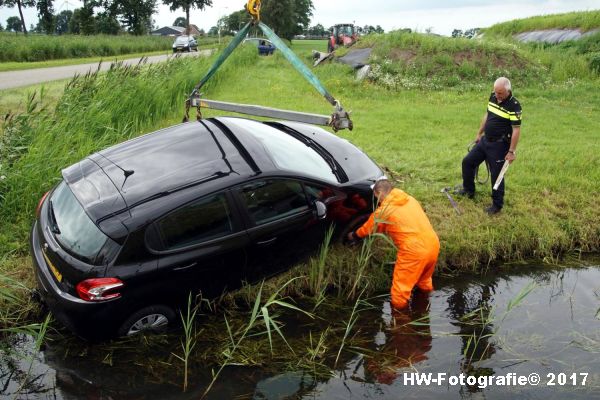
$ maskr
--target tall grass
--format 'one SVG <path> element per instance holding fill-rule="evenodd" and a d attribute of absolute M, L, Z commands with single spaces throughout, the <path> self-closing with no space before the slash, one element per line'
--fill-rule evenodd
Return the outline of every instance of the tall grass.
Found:
<path fill-rule="evenodd" d="M 188 297 L 187 309 L 185 315 L 182 313 L 180 314 L 184 333 L 184 338 L 181 342 L 182 355 L 173 354 L 175 357 L 184 363 L 184 371 L 183 392 L 187 391 L 188 383 L 188 372 L 190 356 L 196 344 L 195 338 L 196 334 L 195 329 L 195 320 L 198 308 L 192 306 L 192 294 L 190 293 Z"/>
<path fill-rule="evenodd" d="M 170 50 L 173 43 L 173 38 L 160 36 L 102 35 L 87 36 L 77 35 L 59 35 L 61 36 L 31 34 L 26 36 L 7 33 L 0 33 L 0 62 L 14 61 L 25 62 L 41 61 L 72 58 L 82 58 L 98 56 L 112 56 L 124 54 L 138 53 L 147 51 Z"/>
<path fill-rule="evenodd" d="M 512 20 L 507 22 L 496 24 L 483 30 L 486 35 L 512 36 L 518 33 L 537 30 L 558 29 L 580 29 L 583 31 L 587 31 L 600 28 L 600 10 L 592 10 L 594 11 L 573 12 L 561 14 L 555 14 L 531 17 L 522 19 Z"/>

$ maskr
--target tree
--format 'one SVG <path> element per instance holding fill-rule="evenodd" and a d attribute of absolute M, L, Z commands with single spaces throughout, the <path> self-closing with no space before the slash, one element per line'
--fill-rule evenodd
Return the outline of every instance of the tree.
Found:
<path fill-rule="evenodd" d="M 244 25 L 250 20 L 250 16 L 248 14 L 245 9 L 243 9 L 238 11 L 234 12 L 228 16 L 227 21 L 227 28 L 231 33 L 239 31 L 243 25 Z"/>
<path fill-rule="evenodd" d="M 15 16 L 12 16 L 7 19 L 6 23 L 7 27 L 6 26 L 7 31 L 19 32 L 22 31 L 23 26 L 22 22 L 20 18 Z"/>
<path fill-rule="evenodd" d="M 121 30 L 121 26 L 115 15 L 108 11 L 100 13 L 95 17 L 96 25 L 96 29 L 97 33 L 112 35 L 117 35 Z"/>
<path fill-rule="evenodd" d="M 13 7 L 17 6 L 20 16 L 19 20 L 21 24 L 23 34 L 27 34 L 27 31 L 22 9 L 22 8 L 27 7 L 35 7 L 36 3 L 36 0 L 0 0 L 0 7 L 5 6 L 9 8 L 13 8 Z M 18 30 L 13 30 L 16 32 L 21 31 L 20 27 Z M 7 22 L 7 30 L 9 30 L 8 25 L 8 19 Z"/>
<path fill-rule="evenodd" d="M 187 25 L 186 24 L 187 22 L 185 17 L 179 17 L 173 22 L 173 26 L 180 27 L 184 27 L 184 29 Z"/>
<path fill-rule="evenodd" d="M 379 34 L 383 34 L 384 33 L 384 29 L 379 25 L 378 24 L 375 28 L 375 32 Z"/>
<path fill-rule="evenodd" d="M 217 26 L 213 26 L 209 29 L 208 34 L 210 36 L 217 36 L 219 31 Z"/>
<path fill-rule="evenodd" d="M 1 23 L 0 25 L 0 31 L 1 33 L 4 29 Z"/>
<path fill-rule="evenodd" d="M 291 40 L 294 35 L 301 34 L 307 28 L 314 7 L 311 0 L 263 0 L 261 11 L 261 19 L 269 26 L 273 29 L 278 36 Z"/>
<path fill-rule="evenodd" d="M 451 37 L 455 38 L 462 37 L 464 35 L 462 30 L 458 29 L 454 29 L 451 34 Z"/>
<path fill-rule="evenodd" d="M 69 27 L 69 23 L 74 13 L 70 10 L 63 10 L 56 16 L 55 21 L 55 33 L 59 35 L 70 33 Z"/>
<path fill-rule="evenodd" d="M 473 38 L 479 34 L 481 30 L 480 28 L 472 28 L 470 29 L 469 29 L 464 32 L 464 36 L 470 39 Z"/>
<path fill-rule="evenodd" d="M 147 34 L 152 25 L 152 20 L 151 18 L 156 8 L 156 0 L 116 0 L 114 1 L 116 12 L 120 17 L 121 23 L 129 29 L 127 30 L 135 35 Z"/>
<path fill-rule="evenodd" d="M 41 31 L 47 34 L 51 34 L 54 32 L 55 20 L 53 5 L 53 0 L 37 0 L 37 5 L 39 20 L 38 25 L 41 29 Z"/>
<path fill-rule="evenodd" d="M 76 9 L 73 13 L 73 15 L 69 22 L 69 31 L 74 34 L 78 34 L 91 35 L 96 33 L 96 21 L 93 14 L 93 9 L 95 4 L 88 1 L 84 7 Z"/>
<path fill-rule="evenodd" d="M 195 8 L 199 10 L 204 10 L 205 7 L 212 7 L 212 0 L 163 0 L 164 5 L 169 5 L 171 11 L 175 11 L 181 8 L 186 12 L 186 34 L 189 34 L 190 19 L 189 18 L 190 8 Z"/>
<path fill-rule="evenodd" d="M 326 30 L 322 24 L 319 23 L 314 26 L 311 27 L 306 30 L 306 33 L 311 36 L 315 36 L 319 37 L 328 35 L 328 31 Z"/>

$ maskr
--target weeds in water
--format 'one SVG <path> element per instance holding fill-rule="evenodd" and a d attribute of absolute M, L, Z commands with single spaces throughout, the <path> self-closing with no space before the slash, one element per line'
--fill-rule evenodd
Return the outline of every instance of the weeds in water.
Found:
<path fill-rule="evenodd" d="M 295 278 L 287 282 L 274 293 L 261 305 L 262 301 L 262 293 L 264 282 L 260 285 L 254 304 L 250 318 L 244 327 L 237 332 L 233 332 L 226 316 L 225 321 L 229 338 L 229 343 L 222 353 L 225 357 L 225 361 L 222 363 L 217 371 L 213 373 L 212 380 L 202 395 L 203 399 L 209 392 L 223 370 L 230 362 L 244 340 L 250 336 L 266 334 L 268 338 L 271 354 L 273 351 L 273 343 L 271 329 L 273 329 L 293 352 L 293 350 L 287 341 L 280 329 L 280 323 L 276 318 L 276 314 L 271 313 L 269 309 L 275 306 L 281 307 L 299 312 L 313 318 L 313 315 L 289 303 L 283 301 L 279 299 L 279 294 L 291 283 L 298 278 Z M 251 331 L 260 324 L 264 325 L 265 331 L 258 333 L 251 334 Z"/>
<path fill-rule="evenodd" d="M 183 392 L 187 391 L 188 383 L 188 374 L 189 358 L 196 344 L 195 339 L 194 339 L 196 335 L 194 331 L 194 327 L 195 319 L 198 308 L 196 307 L 192 307 L 192 294 L 189 293 L 186 315 L 180 314 L 184 333 L 184 338 L 181 342 L 182 351 L 182 355 L 172 354 L 184 363 L 184 373 Z"/>
<path fill-rule="evenodd" d="M 30 375 L 35 359 L 39 353 L 42 343 L 46 335 L 47 330 L 51 319 L 51 315 L 49 313 L 41 324 L 37 324 L 37 330 L 33 336 L 34 340 L 34 346 L 29 358 L 29 366 L 21 383 L 15 394 L 19 395 L 25 386 L 30 383 L 28 379 Z"/>
<path fill-rule="evenodd" d="M 463 367 L 468 370 L 473 368 L 473 364 L 484 360 L 490 357 L 493 347 L 493 339 L 499 330 L 502 323 L 512 311 L 522 304 L 523 300 L 537 287 L 537 282 L 530 282 L 528 285 L 521 289 L 515 297 L 509 300 L 506 309 L 499 319 L 496 316 L 496 306 L 491 306 L 486 303 L 469 313 L 461 317 L 461 322 L 467 329 L 472 329 L 472 333 L 467 336 L 463 351 Z"/>
<path fill-rule="evenodd" d="M 345 326 L 344 334 L 338 351 L 335 359 L 334 366 L 336 366 L 341 354 L 342 350 L 343 350 L 353 328 L 358 319 L 360 311 L 359 308 L 360 305 L 363 305 L 361 298 L 364 293 L 364 289 L 363 289 L 356 300 L 347 321 L 344 322 Z"/>

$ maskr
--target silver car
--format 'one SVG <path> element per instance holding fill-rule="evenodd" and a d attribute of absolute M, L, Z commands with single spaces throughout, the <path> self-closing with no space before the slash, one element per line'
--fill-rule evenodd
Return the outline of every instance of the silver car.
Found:
<path fill-rule="evenodd" d="M 198 50 L 197 40 L 192 36 L 182 35 L 176 38 L 172 46 L 174 53 L 186 51 L 187 52 L 194 51 Z"/>

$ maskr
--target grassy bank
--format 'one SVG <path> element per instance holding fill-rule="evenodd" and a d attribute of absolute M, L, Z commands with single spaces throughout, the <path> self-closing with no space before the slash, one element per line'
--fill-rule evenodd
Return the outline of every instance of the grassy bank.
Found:
<path fill-rule="evenodd" d="M 551 261 L 568 251 L 600 250 L 600 210 L 597 205 L 600 176 L 600 143 L 597 139 L 600 96 L 597 80 L 582 79 L 528 86 L 514 78 L 515 94 L 523 104 L 524 114 L 523 132 L 517 160 L 508 172 L 506 206 L 500 216 L 488 218 L 482 210 L 489 202 L 489 186 L 480 187 L 475 201 L 458 200 L 464 215 L 457 216 L 440 189 L 460 182 L 460 164 L 468 143 L 473 140 L 491 88 L 491 80 L 478 91 L 469 85 L 441 91 L 391 90 L 369 82 L 356 82 L 351 68 L 331 63 L 315 70 L 322 82 L 352 113 L 355 129 L 338 133 L 363 149 L 382 166 L 387 168 L 397 185 L 421 201 L 441 239 L 440 268 L 476 269 L 494 263 L 534 257 Z M 0 272 L 13 276 L 30 276 L 26 258 L 28 233 L 38 199 L 59 180 L 61 169 L 102 148 L 180 121 L 183 110 L 182 100 L 208 68 L 209 59 L 178 59 L 159 65 L 115 69 L 105 74 L 82 77 L 70 83 L 56 104 L 38 95 L 32 98 L 25 112 L 9 116 L 3 123 L 0 151 L 0 221 Z M 203 91 L 209 98 L 329 114 L 330 107 L 277 52 L 274 57 L 258 57 L 253 47 L 235 53 Z M 343 271 L 354 271 L 355 281 L 363 279 L 357 269 L 358 250 L 340 249 L 327 259 L 327 269 L 342 286 L 354 281 Z M 391 259 L 382 242 L 376 245 L 379 263 Z M 310 56 L 307 49 L 300 55 L 309 62 Z M 307 274 L 305 268 L 292 274 Z"/>
<path fill-rule="evenodd" d="M 7 33 L 0 33 L 0 62 L 35 62 L 53 60 L 98 57 L 103 57 L 171 50 L 174 38 L 170 37 L 155 36 L 107 35 L 95 35 L 91 36 L 75 35 L 66 35 L 54 36 L 30 34 L 26 36 Z M 215 43 L 216 39 L 202 39 L 198 40 L 201 46 Z"/>
<path fill-rule="evenodd" d="M 572 12 L 568 13 L 529 17 L 530 18 L 519 19 L 497 24 L 483 30 L 486 35 L 511 36 L 523 32 L 552 29 L 579 29 L 584 32 L 595 29 L 600 28 L 600 10 L 583 12 Z"/>
<path fill-rule="evenodd" d="M 372 47 L 373 51 L 370 60 L 373 67 L 370 78 L 381 86 L 394 90 L 419 88 L 439 90 L 450 87 L 466 87 L 470 85 L 477 88 L 498 76 L 505 75 L 522 82 L 532 82 L 544 79 L 547 74 L 541 64 L 527 55 L 522 49 L 511 44 L 495 41 L 484 41 L 461 38 L 451 38 L 397 31 L 386 34 L 372 34 L 361 39 L 355 46 L 359 48 Z"/>

